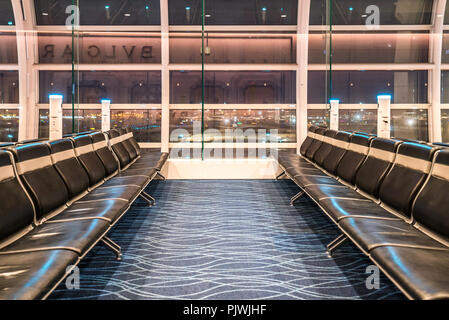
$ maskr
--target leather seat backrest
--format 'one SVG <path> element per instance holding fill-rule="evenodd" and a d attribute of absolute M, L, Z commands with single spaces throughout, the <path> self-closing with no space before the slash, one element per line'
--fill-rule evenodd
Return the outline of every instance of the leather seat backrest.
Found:
<path fill-rule="evenodd" d="M 129 153 L 126 150 L 121 142 L 121 140 L 120 135 L 118 131 L 114 129 L 111 130 L 107 132 L 109 139 L 109 143 L 112 149 L 119 160 L 121 169 L 125 168 L 131 161 Z"/>
<path fill-rule="evenodd" d="M 121 128 L 122 129 L 118 129 L 120 136 L 122 145 L 128 153 L 131 161 L 137 158 L 138 156 L 136 149 L 134 148 L 129 140 L 130 139 L 130 135 L 127 133 L 125 129 Z"/>
<path fill-rule="evenodd" d="M 325 134 L 324 135 L 324 139 L 321 144 L 321 145 L 314 155 L 313 162 L 321 166 L 323 165 L 324 161 L 330 152 L 332 148 L 332 142 L 335 137 L 337 133 L 337 131 L 328 129 L 330 130 L 326 130 Z"/>
<path fill-rule="evenodd" d="M 92 187 L 101 182 L 105 180 L 106 174 L 106 169 L 94 150 L 91 137 L 87 135 L 72 137 L 75 147 L 75 153 L 78 159 L 86 171 L 89 177 L 89 186 Z"/>
<path fill-rule="evenodd" d="M 449 198 L 448 194 L 449 186 L 449 150 L 445 149 L 437 152 L 430 176 L 416 198 L 412 211 L 413 217 L 419 224 L 444 237 L 449 239 Z"/>
<path fill-rule="evenodd" d="M 400 145 L 394 162 L 393 166 L 381 184 L 379 192 L 379 196 L 382 203 L 393 209 L 397 212 L 409 218 L 411 217 L 411 207 L 413 201 L 430 171 L 432 158 L 436 149 L 429 146 L 416 143 L 405 142 Z"/>
<path fill-rule="evenodd" d="M 324 139 L 324 135 L 327 129 L 323 128 L 316 128 L 314 139 L 307 150 L 306 155 L 305 155 L 308 159 L 313 160 L 314 156 L 316 152 L 320 147 Z"/>
<path fill-rule="evenodd" d="M 312 143 L 315 139 L 315 132 L 317 128 L 318 127 L 312 126 L 311 125 L 308 129 L 308 133 L 306 138 L 302 144 L 300 148 L 300 153 L 302 156 L 306 156 L 306 153 L 308 149 Z"/>
<path fill-rule="evenodd" d="M 0 244 L 33 224 L 35 217 L 33 204 L 19 180 L 14 169 L 12 154 L 4 150 L 0 150 L 0 233 Z"/>
<path fill-rule="evenodd" d="M 107 176 L 115 175 L 119 168 L 119 164 L 112 151 L 109 149 L 105 135 L 102 133 L 92 133 L 91 136 L 93 143 L 93 147 L 95 151 L 105 167 Z"/>
<path fill-rule="evenodd" d="M 66 185 L 69 192 L 69 198 L 72 199 L 87 191 L 89 187 L 89 177 L 86 171 L 80 163 L 76 156 L 73 143 L 70 139 L 63 139 L 61 140 L 56 140 L 48 143 L 50 148 L 51 156 L 54 166 L 60 175 Z"/>
<path fill-rule="evenodd" d="M 134 148 L 136 151 L 137 155 L 141 155 L 141 149 L 131 129 L 130 128 L 126 128 L 126 133 L 128 134 L 129 140 L 131 144 Z"/>
<path fill-rule="evenodd" d="M 48 145 L 43 143 L 36 143 L 22 146 L 11 149 L 14 155 L 18 174 L 21 178 L 34 203 L 36 211 L 36 220 L 40 221 L 53 211 L 62 207 L 69 201 L 69 193 L 65 184 L 61 177 L 52 163 L 50 152 Z"/>
<path fill-rule="evenodd" d="M 355 134 L 351 136 L 349 147 L 347 151 L 344 155 L 339 164 L 336 171 L 337 176 L 344 181 L 352 185 L 356 184 L 355 183 L 355 178 L 358 171 L 360 167 L 366 159 L 368 153 L 371 139 L 368 135 Z"/>
<path fill-rule="evenodd" d="M 328 155 L 323 163 L 323 168 L 331 174 L 335 174 L 337 168 L 346 151 L 349 146 L 351 135 L 349 132 L 339 131 L 335 137 L 332 141 L 332 148 Z"/>
<path fill-rule="evenodd" d="M 397 148 L 401 143 L 400 141 L 396 140 L 380 138 L 374 138 L 372 141 L 367 158 L 358 171 L 356 177 L 355 182 L 358 189 L 371 196 L 377 199 L 379 195 L 378 193 L 380 185 L 395 160 Z"/>

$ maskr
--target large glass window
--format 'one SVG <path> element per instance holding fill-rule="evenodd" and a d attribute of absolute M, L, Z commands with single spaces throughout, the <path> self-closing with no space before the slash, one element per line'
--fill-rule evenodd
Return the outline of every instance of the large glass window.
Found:
<path fill-rule="evenodd" d="M 78 35 L 75 44 L 76 50 L 75 54 L 79 56 L 79 63 L 98 64 L 149 63 L 161 63 L 161 39 L 160 34 L 150 33 L 125 33 L 115 32 L 115 34 L 94 32 L 83 32 Z M 71 33 L 63 33 L 53 34 L 41 33 L 39 36 L 39 63 L 72 63 L 72 38 Z"/>
<path fill-rule="evenodd" d="M 377 110 L 373 110 L 369 109 L 366 110 L 362 109 L 356 110 L 339 110 L 339 130 L 361 132 L 371 134 L 377 134 Z"/>
<path fill-rule="evenodd" d="M 161 143 L 161 110 L 111 110 L 111 128 L 131 128 L 138 142 Z"/>
<path fill-rule="evenodd" d="M 297 21 L 297 14 L 298 4 L 297 0 L 278 0 L 274 1 L 268 0 L 247 0 L 243 1 L 239 0 L 213 1 L 205 1 L 205 20 L 206 25 L 295 25 Z M 201 0 L 169 0 L 169 16 L 171 25 L 201 25 Z"/>
<path fill-rule="evenodd" d="M 329 110 L 327 109 L 308 109 L 308 124 L 311 125 L 317 126 L 328 127 L 329 121 Z"/>
<path fill-rule="evenodd" d="M 223 110 L 209 109 L 205 111 L 205 129 L 216 129 L 220 134 L 215 131 L 206 132 L 206 142 L 238 142 L 235 137 L 239 135 L 236 130 L 242 130 L 243 133 L 249 130 L 253 130 L 254 134 L 258 135 L 259 142 L 295 143 L 296 139 L 296 110 Z M 171 110 L 170 115 L 170 122 L 171 142 L 201 142 L 201 136 L 200 132 L 194 130 L 195 123 L 201 122 L 201 110 Z M 188 134 L 180 131 L 178 135 L 173 132 L 177 129 L 184 129 Z M 244 142 L 257 142 L 255 141 L 248 141 L 248 137 L 244 136 Z M 270 136 L 276 133 L 270 130 L 277 130 L 276 137 Z M 265 130 L 263 138 L 259 130 Z"/>
<path fill-rule="evenodd" d="M 97 109 L 76 109 L 74 114 L 75 122 L 75 132 L 79 132 L 96 131 L 101 130 L 101 110 Z M 49 134 L 49 109 L 39 109 L 39 121 L 38 134 L 39 138 L 48 138 Z M 72 133 L 72 110 L 64 109 L 63 112 L 63 133 L 64 135 Z"/>
<path fill-rule="evenodd" d="M 428 114 L 427 110 L 415 109 L 399 110 L 395 109 L 391 111 L 391 137 L 399 138 L 403 138 L 416 140 L 423 141 L 428 141 Z"/>
<path fill-rule="evenodd" d="M 14 15 L 12 6 L 11 1 L 12 0 L 1 0 L 0 3 L 0 25 L 15 25 Z"/>
<path fill-rule="evenodd" d="M 442 141 L 446 143 L 449 143 L 449 109 L 445 109 L 441 110 L 441 116 L 442 134 Z"/>
<path fill-rule="evenodd" d="M 429 34 L 425 32 L 346 32 L 332 32 L 332 63 L 428 63 L 429 41 Z M 319 63 L 322 64 L 326 63 L 326 35 L 321 33 L 311 33 L 309 36 L 309 63 L 315 64 Z"/>
<path fill-rule="evenodd" d="M 0 109 L 0 142 L 18 142 L 19 117 L 19 109 Z"/>
<path fill-rule="evenodd" d="M 0 32 L 0 64 L 16 64 L 18 63 L 18 59 L 17 44 L 16 34 L 12 32 Z"/>
<path fill-rule="evenodd" d="M 132 103 L 145 104 L 161 104 L 161 73 L 158 71 L 99 71 L 81 71 L 79 74 L 79 83 L 77 86 L 79 93 L 79 103 L 90 103 L 99 104 L 100 100 L 106 98 L 111 99 L 113 104 L 128 104 Z M 42 71 L 39 73 L 40 83 L 40 103 L 48 103 L 48 95 L 51 93 L 59 93 L 64 94 L 64 103 L 72 103 L 71 87 L 72 83 L 72 77 L 71 72 L 61 71 Z"/>
<path fill-rule="evenodd" d="M 16 71 L 0 71 L 0 104 L 19 104 L 19 93 L 18 72 Z"/>
<path fill-rule="evenodd" d="M 332 97 L 340 99 L 340 103 L 345 104 L 377 104 L 377 96 L 380 94 L 390 94 L 394 97 L 392 103 L 399 104 L 427 104 L 428 85 L 427 80 L 427 71 L 332 71 Z M 309 104 L 323 103 L 323 93 L 326 82 L 326 76 L 325 72 L 317 71 L 311 71 L 309 74 Z"/>
<path fill-rule="evenodd" d="M 273 63 L 280 63 L 287 64 L 296 62 L 296 34 L 271 33 L 267 34 L 257 33 L 211 33 L 207 32 L 205 40 L 205 63 L 252 63 L 256 64 Z M 171 33 L 170 38 L 170 63 L 196 63 L 200 64 L 202 61 L 201 49 L 202 51 L 202 42 L 200 33 Z"/>
<path fill-rule="evenodd" d="M 134 0 L 130 1 L 116 0 L 78 0 L 80 11 L 80 23 L 83 25 L 160 25 L 160 0 Z M 72 5 L 72 0 L 35 0 L 35 7 L 37 23 L 40 25 L 65 25 L 69 14 L 65 12 L 67 7 Z"/>
<path fill-rule="evenodd" d="M 310 24 L 315 25 L 321 25 L 326 24 L 326 10 L 332 10 L 332 20 L 334 25 L 359 25 L 372 24 L 373 15 L 378 14 L 379 25 L 404 25 L 431 24 L 431 20 L 433 4 L 433 0 L 332 0 L 332 7 L 325 8 L 327 0 L 311 0 Z"/>
<path fill-rule="evenodd" d="M 294 104 L 296 99 L 296 81 L 295 72 L 287 71 L 219 71 L 215 72 L 209 71 L 205 73 L 205 103 L 210 104 Z M 170 104 L 200 104 L 202 101 L 202 77 L 201 72 L 193 71 L 184 72 L 180 71 L 173 71 L 170 75 L 171 90 L 170 91 Z"/>

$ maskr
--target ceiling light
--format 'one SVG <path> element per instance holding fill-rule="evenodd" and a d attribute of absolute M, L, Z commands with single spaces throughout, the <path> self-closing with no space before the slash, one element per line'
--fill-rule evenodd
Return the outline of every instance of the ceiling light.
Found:
<path fill-rule="evenodd" d="M 129 17 L 132 15 L 129 13 L 125 13 L 124 16 Z"/>
<path fill-rule="evenodd" d="M 48 13 L 47 12 L 43 12 L 42 15 L 44 16 L 48 16 Z"/>

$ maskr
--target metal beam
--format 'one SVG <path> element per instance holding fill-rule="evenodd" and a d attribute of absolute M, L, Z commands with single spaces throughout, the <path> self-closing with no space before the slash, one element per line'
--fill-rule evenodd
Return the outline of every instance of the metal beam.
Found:
<path fill-rule="evenodd" d="M 169 59 L 169 23 L 168 0 L 160 0 L 161 20 L 161 90 L 162 94 L 161 133 L 161 152 L 169 152 L 169 139 L 170 117 L 170 82 Z"/>
<path fill-rule="evenodd" d="M 442 84 L 441 77 L 442 73 L 441 72 L 443 33 L 444 18 L 447 0 L 436 0 L 434 4 L 432 20 L 432 27 L 430 35 L 431 38 L 430 43 L 430 54 L 429 56 L 434 66 L 433 70 L 429 71 L 429 94 L 431 105 L 429 112 L 429 140 L 432 142 L 442 142 L 441 113 L 441 88 Z"/>
<path fill-rule="evenodd" d="M 297 66 L 296 77 L 297 81 L 296 100 L 297 105 L 296 116 L 297 149 L 297 153 L 300 154 L 300 147 L 307 135 L 307 126 L 308 122 L 307 117 L 307 111 L 308 79 L 308 47 L 310 4 L 310 0 L 298 0 L 298 7 L 297 40 Z"/>
<path fill-rule="evenodd" d="M 37 37 L 35 31 L 36 20 L 35 22 L 34 2 L 31 0 L 12 0 L 12 5 L 16 24 L 18 57 L 19 75 L 19 119 L 19 141 L 29 139 L 36 138 L 38 130 L 37 111 L 36 105 L 37 101 L 38 83 L 38 73 L 32 68 L 37 61 Z"/>

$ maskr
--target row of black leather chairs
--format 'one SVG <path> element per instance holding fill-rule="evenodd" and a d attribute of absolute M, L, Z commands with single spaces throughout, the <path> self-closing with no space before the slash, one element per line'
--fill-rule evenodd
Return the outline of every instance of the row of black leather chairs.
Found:
<path fill-rule="evenodd" d="M 127 211 L 137 197 L 143 198 L 150 206 L 156 202 L 145 190 L 146 186 L 158 175 L 164 178 L 160 172 L 168 157 L 167 153 L 153 152 L 143 152 L 131 132 L 112 130 L 106 133 L 94 133 L 81 135 L 54 141 L 29 143 L 18 146 L 7 147 L 0 150 L 0 299 L 45 299 L 98 242 L 102 242 L 121 259 L 121 248 L 106 236 L 111 229 Z"/>
<path fill-rule="evenodd" d="M 298 185 L 301 191 L 291 199 L 291 205 L 304 194 L 308 195 L 341 230 L 341 235 L 327 246 L 330 256 L 342 244 L 349 239 L 378 266 L 409 299 L 449 299 L 449 149 L 442 146 L 435 146 L 414 142 L 406 142 L 394 139 L 385 139 L 357 133 L 330 130 L 311 126 L 308 135 L 300 149 L 300 155 L 281 153 L 277 159 L 283 172 Z"/>

